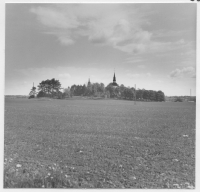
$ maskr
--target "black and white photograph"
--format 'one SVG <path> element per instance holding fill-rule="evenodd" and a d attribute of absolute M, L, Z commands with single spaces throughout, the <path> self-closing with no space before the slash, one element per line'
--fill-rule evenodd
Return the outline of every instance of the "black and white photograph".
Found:
<path fill-rule="evenodd" d="M 5 50 L 4 85 L 3 98 L 4 102 L 3 111 L 3 169 L 3 188 L 13 189 L 22 188 L 42 188 L 109 189 L 196 189 L 196 91 L 197 17 L 197 1 L 188 1 L 187 3 L 169 2 L 162 3 L 116 2 L 109 3 L 101 2 L 54 3 L 50 2 L 5 3 Z"/>

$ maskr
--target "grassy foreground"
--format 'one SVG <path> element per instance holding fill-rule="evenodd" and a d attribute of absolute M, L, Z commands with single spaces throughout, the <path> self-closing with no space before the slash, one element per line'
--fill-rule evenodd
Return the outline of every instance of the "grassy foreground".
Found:
<path fill-rule="evenodd" d="M 138 102 L 136 106 L 133 101 L 107 100 L 44 100 L 34 99 L 30 100 L 23 98 L 14 99 L 6 98 L 5 103 L 4 158 L 4 188 L 120 188 L 195 188 L 195 103 L 174 103 Z"/>

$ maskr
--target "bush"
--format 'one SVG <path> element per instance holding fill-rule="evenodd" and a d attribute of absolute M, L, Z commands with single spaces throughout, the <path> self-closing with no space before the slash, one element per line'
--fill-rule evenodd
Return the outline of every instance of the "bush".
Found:
<path fill-rule="evenodd" d="M 175 101 L 176 102 L 182 102 L 182 99 L 179 97 L 177 97 Z"/>
<path fill-rule="evenodd" d="M 37 95 L 38 99 L 40 97 L 45 97 L 46 95 L 46 93 L 42 91 L 40 91 Z"/>
<path fill-rule="evenodd" d="M 29 99 L 34 98 L 36 97 L 34 95 L 30 95 L 29 98 Z"/>

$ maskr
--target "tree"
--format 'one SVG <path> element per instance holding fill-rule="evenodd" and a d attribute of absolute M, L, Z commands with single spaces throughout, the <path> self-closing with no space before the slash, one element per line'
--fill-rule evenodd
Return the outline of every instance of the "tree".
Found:
<path fill-rule="evenodd" d="M 89 83 L 86 89 L 85 95 L 88 96 L 92 96 L 92 91 L 93 87 L 92 89 L 92 85 L 93 84 Z"/>
<path fill-rule="evenodd" d="M 130 88 L 125 88 L 124 93 L 125 100 L 126 99 L 133 100 L 134 96 L 134 93 L 132 89 Z"/>
<path fill-rule="evenodd" d="M 57 96 L 60 97 L 61 91 L 60 93 L 61 86 L 61 82 L 60 84 L 59 80 L 55 80 L 54 78 L 52 79 L 48 82 L 51 95 L 53 96 Z"/>
<path fill-rule="evenodd" d="M 114 97 L 117 98 L 121 98 L 121 94 L 119 86 L 118 86 L 114 88 Z"/>
<path fill-rule="evenodd" d="M 72 94 L 72 95 L 76 96 L 80 96 L 87 95 L 87 89 L 85 85 L 75 85 L 75 84 L 71 86 L 70 90 Z"/>
<path fill-rule="evenodd" d="M 112 83 L 111 83 L 107 85 L 106 90 L 107 91 L 109 91 L 111 99 L 112 98 L 116 97 L 116 95 L 115 89 L 112 85 Z"/>
<path fill-rule="evenodd" d="M 51 96 L 50 93 L 51 93 L 50 80 L 48 78 L 45 82 L 44 80 L 45 85 L 44 83 L 46 93 L 50 96 Z"/>
<path fill-rule="evenodd" d="M 86 88 L 85 83 L 82 87 L 82 95 L 86 95 L 85 94 L 87 90 L 87 86 Z"/>
<path fill-rule="evenodd" d="M 67 98 L 71 97 L 70 88 L 68 87 L 69 88 L 65 88 L 63 91 L 62 96 L 63 98 Z"/>
<path fill-rule="evenodd" d="M 43 91 L 39 91 L 37 95 L 38 98 L 42 97 L 46 97 L 46 93 Z"/>
<path fill-rule="evenodd" d="M 75 84 L 71 86 L 70 91 L 72 95 L 79 96 L 93 96 L 104 97 L 105 95 L 105 87 L 103 83 L 93 83 L 89 82 L 87 85 L 87 87 L 85 84 L 81 85 L 75 85 Z"/>
<path fill-rule="evenodd" d="M 156 100 L 162 102 L 160 101 L 165 101 L 165 96 L 163 92 L 159 90 L 159 91 L 156 92 Z"/>
<path fill-rule="evenodd" d="M 105 85 L 102 83 L 101 82 L 98 90 L 100 93 L 104 93 L 105 91 Z"/>
<path fill-rule="evenodd" d="M 47 92 L 45 84 L 45 81 L 41 81 L 43 82 L 39 83 L 38 87 L 38 91 L 39 90 L 45 93 Z"/>
<path fill-rule="evenodd" d="M 182 97 L 177 97 L 175 100 L 175 102 L 182 102 L 184 101 L 180 98 Z"/>
<path fill-rule="evenodd" d="M 144 89 L 143 90 L 139 89 L 136 91 L 136 99 L 142 100 L 143 99 L 143 95 Z"/>
<path fill-rule="evenodd" d="M 97 96 L 98 88 L 98 83 L 93 83 L 92 86 L 92 94 L 93 96 Z"/>
<path fill-rule="evenodd" d="M 76 87 L 76 85 L 72 85 L 70 89 L 71 97 L 73 97 L 75 93 Z"/>
<path fill-rule="evenodd" d="M 156 101 L 156 92 L 152 90 L 149 90 L 149 99 L 152 101 Z"/>
<path fill-rule="evenodd" d="M 124 91 L 126 87 L 122 84 L 119 86 L 119 94 L 121 99 L 123 99 L 125 97 L 124 92 Z"/>
<path fill-rule="evenodd" d="M 59 90 L 56 94 L 57 99 L 62 99 L 63 97 L 63 93 L 60 91 Z"/>
<path fill-rule="evenodd" d="M 29 98 L 35 98 L 36 92 L 36 86 L 35 88 L 33 84 L 33 88 L 32 86 L 31 90 L 29 94 Z"/>
<path fill-rule="evenodd" d="M 133 94 L 133 98 L 131 98 L 135 100 L 136 91 L 134 87 L 132 87 L 130 88 Z"/>
<path fill-rule="evenodd" d="M 110 93 L 108 89 L 106 92 L 105 90 L 105 96 L 106 98 L 110 98 Z"/>
<path fill-rule="evenodd" d="M 50 80 L 48 79 L 39 83 L 38 88 L 39 91 L 42 91 L 42 93 L 45 93 L 45 96 L 53 97 L 54 96 L 58 96 L 61 88 L 61 82 L 60 84 L 59 80 L 55 80 L 54 78 Z"/>
<path fill-rule="evenodd" d="M 149 91 L 148 90 L 144 90 L 143 93 L 143 99 L 148 100 L 149 100 Z"/>

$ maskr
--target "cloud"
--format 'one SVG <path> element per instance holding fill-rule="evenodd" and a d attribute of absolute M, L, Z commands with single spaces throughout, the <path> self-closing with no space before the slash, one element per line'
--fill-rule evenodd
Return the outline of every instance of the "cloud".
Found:
<path fill-rule="evenodd" d="M 59 77 L 63 78 L 67 78 L 67 79 L 71 78 L 71 75 L 68 73 L 62 73 L 58 75 Z"/>
<path fill-rule="evenodd" d="M 49 34 L 56 36 L 59 42 L 63 45 L 68 46 L 76 42 L 79 37 L 86 37 L 93 45 L 108 45 L 123 52 L 131 54 L 139 54 L 147 52 L 163 52 L 182 47 L 187 43 L 182 39 L 176 42 L 161 42 L 151 37 L 162 36 L 165 31 L 151 32 L 144 29 L 145 25 L 150 24 L 148 6 L 136 4 L 55 4 L 53 5 L 47 5 L 35 6 L 30 9 L 31 13 L 36 15 L 37 19 L 46 28 L 44 29 L 51 32 Z M 170 36 L 173 32 L 168 32 Z"/>
<path fill-rule="evenodd" d="M 163 81 L 161 80 L 157 80 L 154 82 L 159 83 L 163 83 Z"/>
<path fill-rule="evenodd" d="M 181 40 L 170 42 L 166 42 L 152 41 L 148 44 L 147 48 L 147 52 L 151 53 L 155 53 L 155 52 L 160 54 L 161 53 L 167 53 L 167 52 L 176 50 L 184 48 L 190 48 L 192 43 L 191 42 L 187 42 L 183 39 L 179 39 Z"/>
<path fill-rule="evenodd" d="M 151 77 L 151 73 L 147 72 L 149 73 L 140 73 L 142 74 L 136 73 L 135 74 L 129 73 L 127 75 L 128 77 L 133 78 L 146 77 Z"/>
<path fill-rule="evenodd" d="M 196 76 L 195 68 L 193 67 L 184 67 L 186 68 L 178 69 L 178 68 L 174 70 L 170 73 L 170 77 L 174 78 L 181 77 L 188 77 L 195 78 Z"/>
<path fill-rule="evenodd" d="M 137 67 L 141 69 L 144 69 L 145 67 L 145 65 L 138 65 Z"/>
<path fill-rule="evenodd" d="M 69 45 L 74 44 L 74 40 L 71 39 L 67 36 L 59 36 L 58 39 L 61 43 L 63 45 Z"/>
<path fill-rule="evenodd" d="M 15 72 L 16 73 L 20 74 L 22 77 L 31 79 L 37 77 L 39 79 L 49 79 L 54 78 L 58 79 L 61 78 L 70 79 L 71 77 L 70 73 L 63 73 L 63 71 L 68 71 L 68 72 L 73 70 L 73 68 L 67 67 L 63 68 L 59 67 L 52 68 L 48 67 L 42 67 L 40 68 L 32 68 L 20 69 L 16 69 Z M 78 70 L 77 68 L 76 70 Z"/>
<path fill-rule="evenodd" d="M 151 36 L 152 34 L 150 32 L 139 29 L 132 29 L 131 34 L 132 35 L 128 35 L 128 39 L 125 41 L 120 42 L 120 41 L 115 45 L 115 49 L 116 48 L 120 50 L 128 53 L 132 53 L 136 54 L 139 53 L 143 53 L 148 49 L 149 45 L 151 42 Z M 130 36 L 133 37 L 130 39 Z"/>
<path fill-rule="evenodd" d="M 155 38 L 172 37 L 179 37 L 183 34 L 189 33 L 187 32 L 190 30 L 160 30 L 162 29 L 154 31 L 153 36 Z"/>
<path fill-rule="evenodd" d="M 146 76 L 149 77 L 151 76 L 151 73 L 146 73 Z"/>
<path fill-rule="evenodd" d="M 62 12 L 58 9 L 51 7 L 42 7 L 40 6 L 36 8 L 31 8 L 30 11 L 35 14 L 36 14 L 39 21 L 46 26 L 55 28 L 60 29 L 68 29 L 77 28 L 79 25 L 78 21 L 72 16 L 74 15 L 69 14 L 67 15 L 63 12 Z"/>
<path fill-rule="evenodd" d="M 135 57 L 130 57 L 126 58 L 125 63 L 139 63 L 144 61 L 145 59 L 141 57 L 133 56 Z"/>
<path fill-rule="evenodd" d="M 137 78 L 141 76 L 140 74 L 132 74 L 128 73 L 127 76 L 131 78 Z"/>
<path fill-rule="evenodd" d="M 74 43 L 78 37 L 82 36 L 86 36 L 90 42 L 96 45 L 106 44 L 111 46 L 124 52 L 135 53 L 139 53 L 144 51 L 147 45 L 151 38 L 151 33 L 142 29 L 141 26 L 144 22 L 138 7 L 132 4 L 128 6 L 127 5 L 113 4 L 71 4 L 65 5 L 61 5 L 31 7 L 30 12 L 36 15 L 37 19 L 50 33 L 49 34 L 56 36 L 60 42 L 64 45 L 69 45 Z"/>
<path fill-rule="evenodd" d="M 92 36 L 90 37 L 89 38 L 90 42 L 92 42 L 94 44 L 102 45 L 107 43 L 107 39 L 103 36 Z"/>

